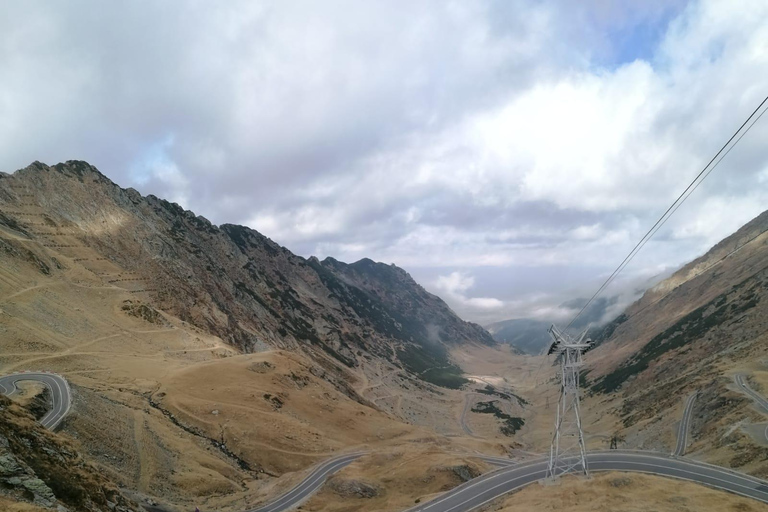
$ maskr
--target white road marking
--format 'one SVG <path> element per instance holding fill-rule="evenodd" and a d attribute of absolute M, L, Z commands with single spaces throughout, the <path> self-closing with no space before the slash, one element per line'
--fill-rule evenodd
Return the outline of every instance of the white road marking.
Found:
<path fill-rule="evenodd" d="M 741 389 L 741 390 L 754 400 L 765 411 L 763 412 L 768 412 L 768 401 L 761 395 L 755 391 L 751 389 L 748 385 L 744 380 L 744 374 L 735 374 L 734 379 L 737 384 Z M 764 437 L 768 442 L 768 425 L 764 432 Z"/>
<path fill-rule="evenodd" d="M 481 481 L 474 480 L 461 485 L 455 488 L 447 493 L 424 505 L 418 506 L 408 510 L 426 510 L 450 498 L 454 495 L 467 490 L 476 486 L 505 475 L 510 472 L 540 464 L 547 459 L 541 459 L 539 460 L 533 461 L 520 465 L 510 466 L 488 473 L 482 477 Z"/>
<path fill-rule="evenodd" d="M 65 402 L 68 410 L 69 406 L 69 395 L 63 392 L 60 384 L 58 379 L 52 379 L 58 390 L 61 398 L 57 411 L 58 418 L 48 427 L 52 429 L 56 427 L 63 419 L 66 413 L 64 412 Z"/>
<path fill-rule="evenodd" d="M 678 468 L 645 462 L 634 462 L 620 461 L 621 464 L 650 467 L 655 468 L 665 468 L 670 470 L 681 471 L 687 474 L 699 476 L 709 479 L 716 480 L 716 481 L 729 483 L 752 491 L 763 492 L 753 487 L 736 482 L 732 480 L 727 480 L 704 473 L 699 473 L 695 471 L 687 469 L 678 469 Z M 691 479 L 692 480 L 701 482 L 699 480 Z M 768 498 L 768 493 L 765 494 Z M 596 462 L 598 465 L 600 462 Z"/>

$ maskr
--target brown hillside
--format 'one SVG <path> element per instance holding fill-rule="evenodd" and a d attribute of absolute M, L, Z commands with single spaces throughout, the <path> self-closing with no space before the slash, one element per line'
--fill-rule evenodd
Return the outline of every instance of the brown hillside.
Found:
<path fill-rule="evenodd" d="M 747 373 L 756 388 L 768 377 L 768 214 L 765 212 L 655 287 L 594 336 L 598 347 L 587 354 L 586 384 L 594 397 L 586 402 L 596 415 L 612 414 L 616 422 L 595 418 L 605 438 L 613 434 L 611 430 L 620 432 L 632 443 L 655 449 L 670 450 L 674 444 L 674 425 L 679 418 L 681 402 L 692 392 L 700 392 L 694 410 L 691 451 L 710 461 L 747 470 L 763 476 L 768 475 L 768 447 L 755 428 L 766 419 L 732 383 L 735 373 Z"/>

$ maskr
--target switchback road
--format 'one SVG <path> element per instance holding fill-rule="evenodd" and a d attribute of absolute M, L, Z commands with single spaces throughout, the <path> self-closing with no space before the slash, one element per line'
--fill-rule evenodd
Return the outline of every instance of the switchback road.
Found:
<path fill-rule="evenodd" d="M 461 414 L 460 421 L 460 426 L 468 436 L 476 437 L 472 431 L 467 422 L 467 416 L 471 409 L 473 402 L 473 398 L 478 395 L 474 393 L 467 393 L 465 396 L 465 402 L 464 407 Z"/>
<path fill-rule="evenodd" d="M 682 458 L 676 458 L 650 452 L 614 451 L 605 452 L 591 452 L 587 454 L 590 472 L 607 471 L 621 471 L 645 473 L 691 481 L 768 503 L 768 482 L 722 468 Z M 479 477 L 459 486 L 427 503 L 411 508 L 407 512 L 467 512 L 488 503 L 501 496 L 543 479 L 547 470 L 548 459 L 543 458 L 536 460 L 516 464 L 511 461 L 500 469 Z M 479 456 L 483 460 L 495 465 L 503 465 L 504 458 Z"/>
<path fill-rule="evenodd" d="M 755 400 L 764 413 L 768 415 L 768 400 L 750 388 L 745 379 L 745 375 L 741 374 L 736 374 L 734 378 L 737 385 L 742 391 Z M 767 442 L 768 440 L 768 427 L 767 425 L 763 433 L 763 434 Z"/>
<path fill-rule="evenodd" d="M 21 381 L 34 381 L 39 382 L 47 386 L 51 394 L 52 403 L 52 407 L 44 417 L 40 419 L 40 423 L 45 427 L 52 430 L 57 427 L 69 411 L 71 407 L 71 392 L 67 382 L 64 378 L 56 374 L 39 372 L 30 372 L 28 373 L 18 373 L 0 377 L 0 393 L 11 396 L 18 391 L 16 384 Z"/>
<path fill-rule="evenodd" d="M 691 481 L 768 503 L 768 482 L 723 468 L 679 457 L 667 456 L 658 453 L 637 451 L 588 452 L 588 463 L 591 471 L 621 471 L 645 473 Z M 478 455 L 477 457 L 501 468 L 462 484 L 428 502 L 412 508 L 407 512 L 468 512 L 508 493 L 545 478 L 548 460 L 544 458 L 517 463 L 505 458 Z M 252 512 L 282 512 L 294 508 L 320 488 L 328 476 L 338 471 L 364 454 L 354 453 L 337 457 L 321 463 L 297 486 L 270 503 L 247 511 Z M 23 380 L 32 380 L 44 383 L 51 391 L 53 406 L 40 422 L 49 429 L 57 426 L 69 410 L 71 402 L 69 387 L 64 379 L 57 375 L 45 373 L 23 373 L 0 377 L 0 392 L 11 396 L 17 391 L 16 383 Z"/>
<path fill-rule="evenodd" d="M 768 482 L 709 464 L 648 452 L 615 450 L 607 452 L 592 452 L 587 454 L 589 467 L 591 472 L 612 471 L 637 472 L 691 481 L 768 503 Z M 501 457 L 478 455 L 476 457 L 500 468 L 463 484 L 430 501 L 407 510 L 406 512 L 468 512 L 504 495 L 545 478 L 548 460 L 544 458 L 520 463 Z M 299 485 L 272 503 L 246 512 L 279 512 L 288 510 L 296 506 L 319 488 L 327 476 L 337 471 L 363 454 L 354 454 L 329 460 L 317 468 Z"/>
<path fill-rule="evenodd" d="M 768 414 L 768 401 L 762 396 L 750 388 L 745 379 L 745 375 L 741 374 L 734 375 L 734 380 L 741 390 L 755 400 L 756 403 L 762 408 L 764 413 Z"/>

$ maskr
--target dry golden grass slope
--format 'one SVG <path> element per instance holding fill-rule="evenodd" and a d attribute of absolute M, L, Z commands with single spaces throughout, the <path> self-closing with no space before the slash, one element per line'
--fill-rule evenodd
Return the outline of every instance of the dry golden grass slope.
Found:
<path fill-rule="evenodd" d="M 22 502 L 10 499 L 4 498 L 0 495 L 0 510 L 7 512 L 47 512 L 48 509 L 34 505 L 30 503 Z"/>
<path fill-rule="evenodd" d="M 441 467 L 458 452 L 466 450 L 460 441 L 435 435 L 435 431 L 455 435 L 461 431 L 453 412 L 464 398 L 460 391 L 438 392 L 416 379 L 403 377 L 386 361 L 374 361 L 356 373 L 347 372 L 348 385 L 372 400 L 368 405 L 351 399 L 338 389 L 339 370 L 295 352 L 275 350 L 246 355 L 209 334 L 155 307 L 150 296 L 131 277 L 129 272 L 85 245 L 60 248 L 33 234 L 0 228 L 0 330 L 3 342 L 0 354 L 0 373 L 39 369 L 61 373 L 73 384 L 73 411 L 60 428 L 108 477 L 140 499 L 149 497 L 167 508 L 199 506 L 231 511 L 269 499 L 299 481 L 311 466 L 333 455 L 356 449 L 380 451 L 433 447 L 421 460 L 422 465 Z M 391 396 L 397 397 L 402 410 L 388 412 L 383 403 Z M 434 493 L 448 485 L 439 480 L 421 489 Z M 399 493 L 396 484 L 380 483 L 394 500 Z M 484 446 L 481 441 L 471 440 L 468 447 Z"/>
<path fill-rule="evenodd" d="M 0 499 L 27 502 L 40 507 L 73 512 L 100 512 L 108 509 L 114 512 L 136 512 L 140 510 L 138 505 L 125 496 L 115 485 L 81 455 L 69 440 L 49 431 L 37 423 L 32 415 L 21 406 L 2 395 L 0 399 Z"/>

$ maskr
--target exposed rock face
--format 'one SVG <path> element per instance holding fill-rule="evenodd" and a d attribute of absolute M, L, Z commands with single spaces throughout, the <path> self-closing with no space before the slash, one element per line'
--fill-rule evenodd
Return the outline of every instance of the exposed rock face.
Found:
<path fill-rule="evenodd" d="M 73 447 L 36 424 L 31 416 L 4 396 L 0 396 L 0 493 L 16 500 L 29 502 L 42 507 L 64 510 L 90 512 L 126 512 L 143 510 L 123 496 L 115 486 L 100 475 L 98 471 L 83 460 Z"/>
<path fill-rule="evenodd" d="M 475 467 L 465 464 L 463 465 L 452 466 L 448 469 L 454 473 L 462 482 L 466 482 L 480 476 L 481 472 Z"/>
<path fill-rule="evenodd" d="M 433 367 L 456 373 L 445 347 L 462 343 L 494 344 L 493 339 L 482 327 L 460 320 L 441 299 L 425 291 L 403 269 L 365 259 L 348 265 L 329 258 L 323 261 L 299 257 L 248 227 L 226 224 L 219 227 L 179 206 L 153 196 L 144 197 L 132 189 L 123 190 L 86 162 L 72 161 L 51 167 L 37 162 L 13 174 L 0 176 L 0 227 L 20 238 L 37 239 L 72 259 L 66 265 L 80 264 L 88 268 L 95 258 L 115 263 L 125 271 L 117 275 L 104 274 L 107 283 L 128 288 L 153 305 L 216 335 L 247 352 L 272 347 L 302 350 L 318 360 L 323 359 L 350 367 L 358 366 L 365 357 L 380 357 L 434 382 L 441 378 L 429 372 Z M 38 262 L 42 272 L 51 273 L 59 265 L 24 249 L 23 244 L 10 244 L 5 250 Z M 127 313 L 139 315 L 151 322 L 162 320 L 149 305 L 127 304 Z M 97 258 L 76 257 L 85 248 L 96 252 Z"/>
<path fill-rule="evenodd" d="M 146 321 L 153 324 L 167 326 L 168 324 L 157 310 L 150 306 L 139 301 L 126 300 L 121 309 L 129 315 L 139 318 L 141 318 Z"/>
<path fill-rule="evenodd" d="M 368 499 L 380 496 L 382 491 L 380 487 L 360 480 L 346 479 L 335 477 L 328 482 L 329 488 L 343 498 L 359 498 Z"/>

